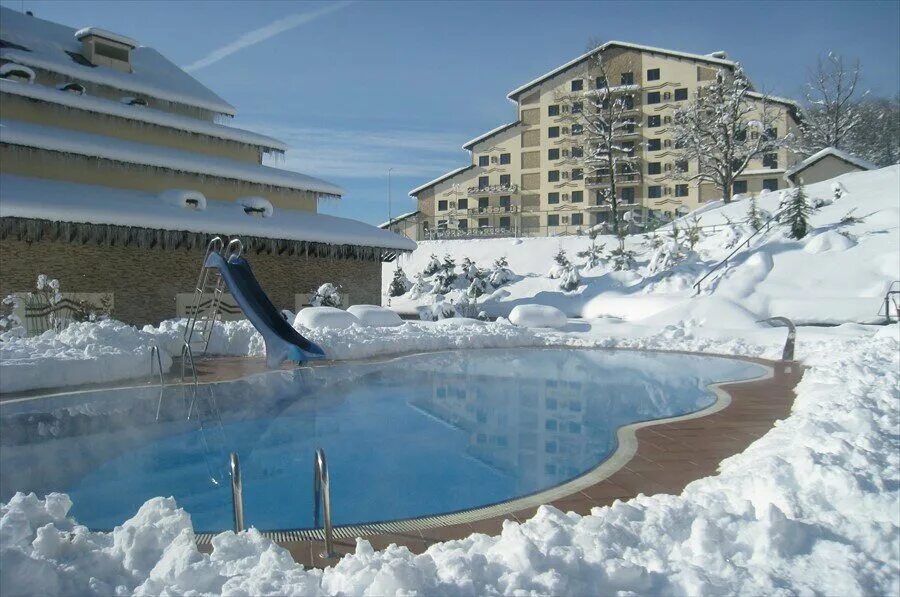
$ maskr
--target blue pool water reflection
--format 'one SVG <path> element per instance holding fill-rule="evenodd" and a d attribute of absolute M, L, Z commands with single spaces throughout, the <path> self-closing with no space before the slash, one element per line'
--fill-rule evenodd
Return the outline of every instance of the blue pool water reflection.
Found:
<path fill-rule="evenodd" d="M 415 355 L 378 363 L 351 363 L 270 373 L 229 382 L 201 385 L 195 396 L 179 386 L 165 389 L 157 421 L 158 391 L 151 388 L 95 391 L 0 405 L 0 501 L 19 491 L 67 491 L 74 500 L 73 516 L 92 528 L 111 528 L 127 519 L 151 496 L 172 496 L 190 513 L 197 531 L 223 530 L 231 526 L 228 453 L 235 450 L 242 460 L 246 522 L 261 529 L 312 527 L 312 464 L 315 447 L 325 447 L 329 463 L 335 524 L 363 523 L 435 514 L 495 503 L 553 487 L 592 469 L 615 452 L 617 428 L 633 422 L 676 416 L 704 409 L 716 400 L 708 384 L 759 377 L 765 368 L 737 360 L 691 355 L 570 349 L 494 349 Z"/>

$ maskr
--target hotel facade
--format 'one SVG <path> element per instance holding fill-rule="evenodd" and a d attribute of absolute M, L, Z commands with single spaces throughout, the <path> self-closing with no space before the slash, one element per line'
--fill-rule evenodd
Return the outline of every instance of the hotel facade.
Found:
<path fill-rule="evenodd" d="M 640 157 L 635 172 L 616 176 L 619 216 L 636 222 L 651 216 L 673 215 L 697 208 L 703 202 L 719 198 L 719 192 L 711 183 L 695 184 L 674 173 L 686 167 L 686 176 L 696 173 L 696 164 L 680 163 L 671 128 L 674 111 L 694 99 L 700 88 L 714 80 L 720 69 L 734 70 L 736 64 L 722 52 L 698 55 L 613 41 L 605 44 L 510 92 L 507 97 L 516 107 L 516 119 L 475 138 L 462 147 L 470 153 L 470 163 L 409 191 L 418 204 L 415 223 L 416 239 L 488 236 L 542 236 L 575 233 L 610 220 L 611 208 L 602 191 L 609 182 L 584 172 L 579 157 L 585 145 L 578 96 L 602 84 L 598 79 L 595 56 L 601 53 L 611 91 L 618 88 L 629 93 L 634 126 L 623 138 Z M 775 190 L 787 186 L 781 175 L 800 158 L 784 148 L 753 161 L 735 183 L 735 194 Z M 768 110 L 775 113 L 773 134 L 799 136 L 798 106 L 790 100 L 768 97 Z M 761 102 L 764 96 L 753 91 L 751 98 Z"/>

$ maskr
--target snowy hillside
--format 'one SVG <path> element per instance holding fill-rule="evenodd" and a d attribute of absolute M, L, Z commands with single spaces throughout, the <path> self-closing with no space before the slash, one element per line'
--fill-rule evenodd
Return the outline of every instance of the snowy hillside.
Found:
<path fill-rule="evenodd" d="M 624 248 L 634 252 L 634 266 L 616 272 L 610 253 L 619 246 L 614 236 L 599 236 L 595 242 L 602 248 L 600 265 L 586 267 L 587 257 L 576 256 L 592 243 L 586 236 L 420 242 L 416 252 L 399 260 L 411 286 L 434 254 L 441 261 L 447 254 L 456 261 L 458 277 L 443 298 L 444 303 L 458 304 L 470 284 L 460 266 L 467 257 L 490 276 L 495 259 L 506 257 L 512 280 L 496 287 L 488 283 L 474 310 L 493 316 L 507 316 L 516 305 L 530 303 L 554 305 L 573 317 L 615 317 L 631 321 L 646 320 L 659 314 L 667 322 L 677 315 L 703 323 L 706 301 L 694 299 L 693 285 L 754 232 L 748 220 L 749 198 L 726 204 L 713 202 L 676 221 L 680 239 L 672 241 L 671 224 L 651 234 L 628 236 Z M 723 310 L 741 321 L 782 314 L 800 323 L 878 322 L 883 297 L 891 282 L 900 278 L 900 165 L 875 171 L 850 174 L 807 187 L 810 203 L 822 204 L 810 217 L 811 232 L 801 240 L 790 239 L 786 225 L 777 225 L 751 239 L 749 247 L 740 248 L 731 260 L 702 283 L 700 295 L 715 297 L 717 317 L 725 317 Z M 417 288 L 401 296 L 387 297 L 396 264 L 384 264 L 384 302 L 399 312 L 411 313 L 443 299 L 435 294 L 436 276 L 425 276 Z M 556 265 L 553 257 L 562 249 L 577 268 L 580 283 L 571 291 L 560 290 L 560 279 L 547 276 Z M 757 202 L 762 220 L 777 212 L 785 191 L 760 196 Z M 691 251 L 686 232 L 696 222 L 700 228 L 700 237 Z M 840 198 L 835 199 L 835 187 L 840 187 Z"/>

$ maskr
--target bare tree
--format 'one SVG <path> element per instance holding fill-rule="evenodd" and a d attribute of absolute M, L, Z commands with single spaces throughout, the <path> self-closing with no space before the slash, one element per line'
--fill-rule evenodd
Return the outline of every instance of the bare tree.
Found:
<path fill-rule="evenodd" d="M 885 98 L 871 98 L 857 105 L 857 110 L 859 121 L 852 131 L 848 143 L 849 151 L 855 155 L 870 161 L 881 167 L 888 166 L 900 162 L 900 94 L 891 99 Z"/>
<path fill-rule="evenodd" d="M 696 99 L 674 113 L 673 130 L 675 145 L 681 160 L 695 162 L 698 166 L 698 173 L 690 175 L 680 171 L 674 175 L 683 180 L 712 183 L 721 191 L 725 202 L 730 202 L 735 181 L 744 171 L 752 160 L 777 150 L 786 140 L 777 136 L 776 120 L 778 113 L 767 96 L 753 92 L 741 67 L 738 63 L 733 70 L 720 70 L 713 82 L 699 90 Z"/>
<path fill-rule="evenodd" d="M 833 147 L 846 150 L 853 130 L 859 124 L 860 116 L 857 105 L 857 89 L 860 77 L 860 66 L 858 60 L 848 67 L 841 57 L 829 52 L 825 58 L 819 57 L 816 68 L 810 75 L 807 83 L 806 100 L 809 106 L 801 126 L 804 134 L 804 148 L 810 154 L 827 147 Z"/>
<path fill-rule="evenodd" d="M 580 166 L 587 182 L 599 185 L 598 193 L 602 200 L 609 202 L 611 213 L 611 226 L 614 233 L 619 232 L 619 195 L 617 189 L 620 180 L 640 176 L 640 158 L 633 139 L 639 123 L 636 118 L 635 105 L 635 95 L 638 88 L 628 77 L 633 77 L 633 61 L 622 55 L 617 57 L 614 70 L 602 53 L 598 52 L 588 63 L 584 89 L 571 96 L 571 111 L 575 122 L 571 127 L 582 136 L 581 146 L 573 157 Z"/>

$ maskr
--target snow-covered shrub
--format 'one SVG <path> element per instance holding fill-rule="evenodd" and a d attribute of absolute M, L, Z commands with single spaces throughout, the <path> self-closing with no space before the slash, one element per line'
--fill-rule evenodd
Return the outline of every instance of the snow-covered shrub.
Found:
<path fill-rule="evenodd" d="M 486 293 L 487 289 L 486 273 L 476 268 L 472 275 L 471 281 L 466 291 L 466 295 L 471 298 L 476 299 Z"/>
<path fill-rule="evenodd" d="M 317 290 L 313 292 L 310 298 L 310 304 L 315 307 L 340 307 L 342 304 L 342 298 L 339 289 L 336 285 L 329 283 L 324 283 Z"/>
<path fill-rule="evenodd" d="M 441 264 L 440 271 L 443 275 L 448 288 L 457 280 L 458 276 L 456 270 L 456 265 L 455 261 L 450 254 L 445 254 L 444 258 Z"/>
<path fill-rule="evenodd" d="M 424 276 L 428 277 L 433 275 L 437 273 L 441 268 L 441 263 L 435 254 L 431 254 L 428 262 L 423 272 Z"/>
<path fill-rule="evenodd" d="M 467 257 L 465 257 L 461 264 L 461 269 L 464 276 L 470 283 L 480 270 L 477 266 L 474 261 Z"/>
<path fill-rule="evenodd" d="M 748 205 L 747 222 L 753 230 L 758 231 L 762 226 L 762 222 L 757 204 L 757 200 L 756 197 L 751 197 Z"/>
<path fill-rule="evenodd" d="M 865 221 L 865 216 L 857 216 L 853 213 L 856 211 L 856 208 L 852 208 L 842 217 L 837 226 L 847 226 L 862 223 Z"/>
<path fill-rule="evenodd" d="M 692 250 L 702 237 L 702 230 L 700 226 L 700 219 L 695 216 L 692 219 L 690 225 L 686 231 L 686 239 L 691 250 Z"/>
<path fill-rule="evenodd" d="M 407 292 L 408 286 L 408 280 L 402 268 L 398 265 L 394 272 L 393 278 L 389 286 L 388 292 L 389 296 L 394 297 L 401 296 Z"/>
<path fill-rule="evenodd" d="M 564 291 L 568 292 L 577 289 L 580 284 L 581 280 L 577 267 L 571 264 L 565 268 L 565 270 L 560 277 L 559 288 Z"/>
<path fill-rule="evenodd" d="M 492 287 L 496 288 L 508 282 L 512 279 L 512 273 L 508 266 L 508 260 L 502 256 L 494 261 L 492 268 L 489 274 L 489 282 Z"/>
<path fill-rule="evenodd" d="M 425 276 L 422 272 L 416 275 L 415 281 L 410 289 L 408 294 L 409 298 L 415 300 L 432 291 L 432 286 L 425 280 Z"/>
<path fill-rule="evenodd" d="M 835 181 L 831 185 L 834 200 L 839 200 L 843 196 L 846 191 L 846 189 L 842 183 Z"/>
<path fill-rule="evenodd" d="M 21 305 L 21 300 L 16 294 L 10 294 L 4 298 L 0 304 L 0 333 L 6 333 L 17 329 L 24 333 L 23 323 L 17 313 Z"/>
<path fill-rule="evenodd" d="M 636 264 L 634 252 L 625 248 L 625 235 L 623 231 L 618 235 L 619 246 L 610 253 L 614 271 L 620 271 L 635 269 Z"/>
<path fill-rule="evenodd" d="M 565 273 L 567 268 L 571 265 L 564 249 L 560 248 L 558 252 L 554 257 L 555 265 L 551 267 L 547 275 L 548 278 L 555 279 L 562 277 Z"/>
<path fill-rule="evenodd" d="M 591 269 L 600 265 L 603 260 L 603 247 L 596 244 L 596 238 L 599 232 L 595 229 L 591 229 L 588 234 L 590 238 L 591 242 L 589 246 L 586 250 L 578 252 L 576 256 L 586 259 L 584 266 L 586 269 Z"/>

